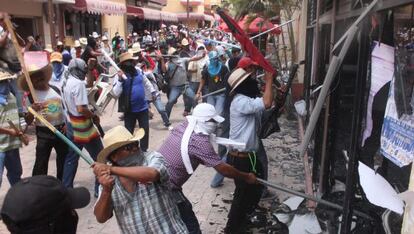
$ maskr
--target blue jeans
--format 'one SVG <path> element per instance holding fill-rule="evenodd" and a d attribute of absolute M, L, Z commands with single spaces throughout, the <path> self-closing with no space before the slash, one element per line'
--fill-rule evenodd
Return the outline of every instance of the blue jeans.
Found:
<path fill-rule="evenodd" d="M 143 110 L 145 111 L 137 112 L 125 112 L 124 115 L 124 124 L 125 128 L 127 128 L 130 133 L 133 134 L 135 130 L 136 124 L 137 120 L 138 121 L 139 127 L 144 129 L 145 133 L 144 137 L 140 140 L 140 146 L 141 150 L 145 152 L 148 150 L 149 142 L 149 119 L 148 110 Z"/>
<path fill-rule="evenodd" d="M 14 149 L 4 152 L 0 152 L 0 186 L 1 186 L 4 167 L 6 167 L 7 171 L 7 175 L 10 185 L 12 186 L 18 182 L 20 181 L 22 173 L 22 167 L 19 153 L 19 149 Z"/>
<path fill-rule="evenodd" d="M 164 126 L 169 126 L 170 124 L 169 118 L 166 111 L 165 107 L 161 100 L 161 96 L 159 95 L 153 103 L 159 114 L 160 114 L 164 124 Z"/>
<path fill-rule="evenodd" d="M 79 156 L 75 151 L 70 148 L 65 160 L 63 172 L 63 184 L 65 187 L 72 188 L 74 179 L 77 171 L 78 166 Z M 100 138 L 96 138 L 88 143 L 84 144 L 80 144 L 74 143 L 81 151 L 84 147 L 92 158 L 95 162 L 99 153 L 103 148 L 102 142 Z M 67 123 L 67 136 L 73 143 L 73 131 L 71 123 Z M 95 193 L 97 191 L 99 184 L 95 179 Z"/>
<path fill-rule="evenodd" d="M 207 103 L 213 105 L 215 107 L 216 113 L 218 113 L 220 115 L 223 113 L 225 100 L 226 97 L 224 93 L 222 93 L 220 94 L 212 95 L 207 97 Z"/>
<path fill-rule="evenodd" d="M 194 98 L 195 98 L 195 94 L 191 88 L 187 85 L 183 85 L 181 86 L 171 86 L 168 98 L 168 101 L 166 105 L 166 109 L 168 117 L 170 117 L 171 112 L 174 105 L 181 94 L 182 94 L 189 98 L 184 98 L 185 105 L 186 107 L 186 111 L 189 111 L 187 106 L 193 106 Z M 191 102 L 189 101 L 192 100 Z M 191 112 L 191 107 L 190 110 Z"/>

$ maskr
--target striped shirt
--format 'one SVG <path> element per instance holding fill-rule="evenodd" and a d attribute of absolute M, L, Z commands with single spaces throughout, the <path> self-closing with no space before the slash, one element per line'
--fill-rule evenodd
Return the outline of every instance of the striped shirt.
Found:
<path fill-rule="evenodd" d="M 0 127 L 3 128 L 10 128 L 10 126 L 7 120 L 11 120 L 14 124 L 16 126 L 19 128 L 20 125 L 18 112 L 17 101 L 15 97 L 10 93 L 7 99 L 8 100 L 8 104 L 4 106 L 0 106 Z M 0 152 L 6 152 L 13 149 L 17 149 L 21 146 L 21 142 L 19 138 L 17 137 L 11 136 L 7 134 L 0 134 Z"/>
<path fill-rule="evenodd" d="M 131 193 L 124 189 L 118 177 L 116 176 L 114 188 L 112 192 L 112 202 L 116 218 L 121 231 L 124 234 L 148 233 L 159 234 L 165 233 L 166 234 L 174 233 L 175 234 L 188 233 L 187 229 L 180 216 L 178 209 L 172 199 L 167 184 L 169 178 L 163 157 L 158 152 L 150 152 L 145 153 L 143 166 L 155 168 L 160 174 L 160 181 L 149 184 L 136 184 L 136 188 L 135 192 Z"/>

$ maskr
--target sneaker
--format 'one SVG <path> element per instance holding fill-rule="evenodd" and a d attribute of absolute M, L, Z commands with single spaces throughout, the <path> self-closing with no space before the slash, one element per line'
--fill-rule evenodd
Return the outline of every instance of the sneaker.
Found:
<path fill-rule="evenodd" d="M 173 129 L 172 125 L 171 127 L 170 125 L 168 128 L 169 131 L 172 131 Z"/>

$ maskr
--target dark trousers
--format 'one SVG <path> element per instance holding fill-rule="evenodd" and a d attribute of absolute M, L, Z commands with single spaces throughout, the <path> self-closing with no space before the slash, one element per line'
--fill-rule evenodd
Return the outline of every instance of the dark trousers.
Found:
<path fill-rule="evenodd" d="M 253 212 L 255 208 L 259 202 L 263 191 L 263 186 L 258 184 L 248 184 L 243 180 L 238 179 L 234 179 L 235 184 L 236 188 L 235 188 L 233 200 L 228 216 L 228 221 L 225 229 L 225 233 L 244 233 L 246 228 L 247 220 L 247 215 Z M 243 172 L 254 172 L 249 158 L 234 157 L 228 154 L 227 162 L 232 165 L 237 169 Z M 260 160 L 256 159 L 256 176 L 259 178 L 263 178 L 263 169 Z"/>
<path fill-rule="evenodd" d="M 51 152 L 52 148 L 54 148 L 56 152 L 56 163 L 57 173 L 56 177 L 60 180 L 62 180 L 63 174 L 64 165 L 66 156 L 68 152 L 68 146 L 60 139 L 53 133 L 45 127 L 37 127 L 36 130 L 37 139 L 35 164 L 34 165 L 32 174 L 33 176 L 38 175 L 48 175 L 48 165 Z"/>
<path fill-rule="evenodd" d="M 193 211 L 191 202 L 182 194 L 182 196 L 184 200 L 176 204 L 179 210 L 180 215 L 188 230 L 190 234 L 201 234 L 201 232 L 199 224 L 196 216 L 194 212 Z"/>
<path fill-rule="evenodd" d="M 144 129 L 145 133 L 144 137 L 140 140 L 140 147 L 142 151 L 146 152 L 148 148 L 149 144 L 149 121 L 148 110 L 143 110 L 145 111 L 137 112 L 125 112 L 124 115 L 124 124 L 127 129 L 133 134 L 136 126 L 136 122 L 138 121 L 139 127 Z"/>

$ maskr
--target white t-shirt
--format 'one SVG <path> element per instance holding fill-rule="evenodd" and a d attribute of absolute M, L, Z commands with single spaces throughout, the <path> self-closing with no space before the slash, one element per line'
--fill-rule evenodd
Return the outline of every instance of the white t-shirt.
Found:
<path fill-rule="evenodd" d="M 88 100 L 86 86 L 85 82 L 78 79 L 70 75 L 69 76 L 66 82 L 66 85 L 63 86 L 62 95 L 68 114 L 76 116 L 83 116 L 77 110 L 77 106 L 88 105 Z"/>
<path fill-rule="evenodd" d="M 65 116 L 63 112 L 64 111 L 62 103 L 62 99 L 56 91 L 51 88 L 50 87 L 47 91 L 43 91 L 35 90 L 37 98 L 39 103 L 43 103 L 45 105 L 44 109 L 40 111 L 40 114 L 53 125 L 55 126 L 63 124 Z M 40 122 L 41 121 L 37 121 L 35 122 L 36 126 L 46 126 Z"/>

